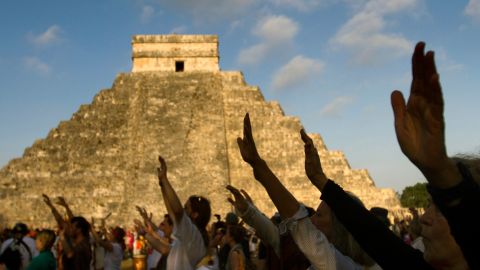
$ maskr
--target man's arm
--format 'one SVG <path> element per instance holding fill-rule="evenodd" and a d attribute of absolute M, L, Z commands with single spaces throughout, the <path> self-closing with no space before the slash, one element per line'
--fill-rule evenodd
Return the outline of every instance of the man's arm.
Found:
<path fill-rule="evenodd" d="M 322 194 L 321 199 L 327 203 L 335 215 L 352 235 L 364 250 L 384 269 L 404 269 L 408 268 L 415 269 L 427 269 L 430 267 L 424 261 L 421 253 L 415 250 L 406 244 L 377 219 L 377 218 L 366 209 L 355 201 L 341 188 L 332 181 L 328 180 L 323 171 L 317 149 L 315 147 L 311 138 L 302 129 L 300 133 L 304 143 L 305 159 L 305 169 L 307 176 L 313 185 L 319 189 Z"/>
<path fill-rule="evenodd" d="M 65 222 L 63 218 L 56 208 L 55 208 L 50 199 L 46 194 L 42 194 L 43 200 L 45 203 L 50 209 L 60 229 L 63 229 L 64 225 Z"/>
<path fill-rule="evenodd" d="M 412 72 L 413 78 L 408 101 L 405 105 L 405 99 L 400 91 L 394 91 L 391 96 L 391 101 L 394 114 L 396 134 L 401 150 L 424 175 L 429 183 L 427 187 L 436 205 L 447 219 L 453 234 L 471 268 L 476 269 L 480 268 L 480 259 L 477 245 L 480 240 L 480 234 L 477 229 L 480 225 L 477 219 L 471 219 L 471 213 L 478 213 L 480 209 L 480 189 L 478 184 L 474 182 L 467 170 L 462 169 L 461 165 L 457 166 L 454 161 L 447 156 L 445 141 L 444 103 L 438 74 L 436 70 L 433 50 L 424 53 L 425 43 L 418 42 L 412 57 Z"/>
<path fill-rule="evenodd" d="M 243 159 L 252 167 L 255 178 L 263 185 L 279 212 L 282 218 L 287 218 L 293 216 L 296 212 L 300 205 L 296 199 L 281 183 L 265 162 L 260 156 L 256 148 L 254 139 L 253 138 L 249 115 L 248 112 L 245 116 L 244 121 L 243 138 L 237 138 L 237 142 Z"/>

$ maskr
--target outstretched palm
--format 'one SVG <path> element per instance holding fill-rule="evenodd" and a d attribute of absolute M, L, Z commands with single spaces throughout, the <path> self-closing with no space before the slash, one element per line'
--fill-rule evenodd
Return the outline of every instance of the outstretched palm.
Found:
<path fill-rule="evenodd" d="M 251 125 L 250 120 L 248 112 L 244 118 L 243 138 L 237 138 L 237 142 L 240 150 L 241 155 L 244 161 L 252 165 L 261 160 L 261 158 L 258 152 L 253 138 Z"/>
<path fill-rule="evenodd" d="M 301 133 L 301 137 L 304 143 L 305 159 L 305 169 L 306 173 L 312 184 L 318 187 L 323 187 L 323 186 L 327 180 L 322 168 L 319 156 L 317 150 L 314 145 L 312 139 L 307 135 L 303 129 L 299 132 Z"/>
<path fill-rule="evenodd" d="M 234 200 L 231 198 L 226 199 L 237 209 L 241 212 L 245 212 L 248 208 L 247 200 L 238 189 L 230 185 L 227 185 L 226 188 L 234 197 L 236 199 Z M 241 191 L 245 194 L 247 192 Z"/>
<path fill-rule="evenodd" d="M 159 184 L 161 187 L 163 184 L 163 182 L 167 180 L 167 168 L 165 160 L 160 156 L 159 155 L 159 160 L 160 166 L 161 167 L 157 168 Z"/>
<path fill-rule="evenodd" d="M 438 75 L 436 70 L 433 52 L 429 51 L 425 56 L 424 52 L 425 44 L 420 41 L 416 46 L 412 59 L 412 73 L 413 77 L 409 99 L 406 105 L 402 93 L 398 91 L 394 91 L 391 96 L 391 100 L 395 119 L 395 127 L 397 138 L 403 153 L 421 170 L 425 173 L 441 169 L 448 159 L 446 152 L 445 142 L 443 110 L 444 106 L 441 88 Z"/>

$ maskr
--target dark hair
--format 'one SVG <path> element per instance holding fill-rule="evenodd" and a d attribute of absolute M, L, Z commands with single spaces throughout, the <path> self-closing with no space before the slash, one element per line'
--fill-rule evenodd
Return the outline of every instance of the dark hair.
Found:
<path fill-rule="evenodd" d="M 232 225 L 227 227 L 227 232 L 232 239 L 237 243 L 241 243 L 246 237 L 246 232 L 244 228 L 242 226 L 238 225 Z"/>
<path fill-rule="evenodd" d="M 23 223 L 18 223 L 14 226 L 13 230 L 12 230 L 14 234 L 17 233 L 21 234 L 22 236 L 26 235 L 29 231 L 27 225 Z"/>
<path fill-rule="evenodd" d="M 196 212 L 198 215 L 194 220 L 192 219 L 193 222 L 197 227 L 200 231 L 204 240 L 205 246 L 208 246 L 208 235 L 206 231 L 206 226 L 208 225 L 211 215 L 211 210 L 210 203 L 205 197 L 193 195 L 189 197 L 188 201 L 189 201 L 192 212 Z"/>
<path fill-rule="evenodd" d="M 84 217 L 80 216 L 74 216 L 70 221 L 71 224 L 76 224 L 76 226 L 80 229 L 83 236 L 88 238 L 89 237 L 90 225 L 89 223 Z"/>
<path fill-rule="evenodd" d="M 121 246 L 122 250 L 126 250 L 124 249 L 126 248 L 124 239 L 126 234 L 124 230 L 120 226 L 119 228 L 118 226 L 114 228 L 112 232 L 115 240 L 115 242 L 119 243 Z"/>
<path fill-rule="evenodd" d="M 173 226 L 173 221 L 170 216 L 169 214 L 165 214 L 164 217 L 164 218 L 168 224 L 168 225 Z"/>

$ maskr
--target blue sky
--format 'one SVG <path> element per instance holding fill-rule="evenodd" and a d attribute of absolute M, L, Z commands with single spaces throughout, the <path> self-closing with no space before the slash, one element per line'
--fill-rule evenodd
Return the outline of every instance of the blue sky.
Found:
<path fill-rule="evenodd" d="M 450 154 L 480 152 L 480 88 L 480 52 L 480 0 L 458 1 L 436 0 L 184 0 L 162 1 L 158 0 L 46 1 L 7 0 L 2 2 L 0 13 L 0 166 L 5 166 L 10 159 L 21 156 L 25 148 L 42 138 L 62 120 L 68 120 L 81 104 L 89 103 L 99 90 L 110 87 L 117 73 L 131 71 L 131 36 L 135 34 L 218 34 L 220 42 L 220 65 L 223 70 L 243 70 L 247 83 L 260 86 L 266 100 L 278 100 L 287 115 L 299 116 L 308 132 L 320 132 L 329 150 L 343 150 L 352 168 L 367 168 L 378 187 L 391 187 L 399 191 L 424 179 L 402 154 L 396 142 L 389 93 L 396 88 L 408 93 L 410 78 L 410 55 L 416 42 L 420 40 L 426 41 L 428 49 L 435 50 L 446 102 L 447 146 Z"/>

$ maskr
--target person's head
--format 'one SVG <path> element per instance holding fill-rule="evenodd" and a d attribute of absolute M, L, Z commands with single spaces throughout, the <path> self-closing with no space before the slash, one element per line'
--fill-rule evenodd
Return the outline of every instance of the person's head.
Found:
<path fill-rule="evenodd" d="M 201 196 L 197 196 L 193 195 L 195 196 L 190 196 L 185 205 L 185 210 L 186 214 L 190 217 L 194 224 L 201 230 L 205 230 L 206 227 L 210 219 L 211 213 L 210 202 L 205 198 Z"/>
<path fill-rule="evenodd" d="M 80 236 L 80 235 L 86 238 L 90 237 L 89 236 L 90 226 L 89 222 L 83 217 L 81 216 L 74 216 L 70 221 L 73 231 L 73 236 L 76 237 Z"/>
<path fill-rule="evenodd" d="M 242 226 L 238 225 L 232 225 L 227 227 L 226 233 L 224 237 L 224 241 L 231 246 L 236 245 L 234 244 L 240 243 L 244 240 L 246 236 L 246 232 L 244 228 Z"/>
<path fill-rule="evenodd" d="M 311 221 L 319 230 L 323 232 L 331 244 L 332 243 L 336 248 L 336 249 L 356 262 L 361 265 L 370 266 L 374 264 L 374 262 L 360 246 L 349 232 L 338 219 L 330 208 L 327 203 L 321 202 L 317 209 L 316 213 L 310 217 Z M 354 200 L 362 206 L 364 206 L 360 199 L 351 193 L 348 193 Z"/>
<path fill-rule="evenodd" d="M 186 215 L 189 216 L 192 221 L 197 227 L 200 231 L 202 235 L 204 242 L 205 246 L 208 246 L 208 235 L 206 230 L 206 226 L 208 225 L 211 215 L 211 210 L 210 203 L 205 197 L 199 196 L 194 195 L 189 197 L 184 207 Z"/>
<path fill-rule="evenodd" d="M 46 229 L 39 232 L 36 237 L 35 243 L 36 249 L 40 252 L 44 251 L 49 250 L 51 249 L 55 241 L 56 236 L 53 230 L 50 230 Z"/>
<path fill-rule="evenodd" d="M 23 223 L 17 223 L 12 230 L 13 233 L 13 237 L 16 239 L 20 239 L 27 235 L 29 231 L 27 225 Z"/>
<path fill-rule="evenodd" d="M 173 231 L 173 222 L 169 215 L 170 214 L 165 214 L 164 217 L 163 221 L 160 223 L 159 227 L 163 232 L 166 237 L 170 237 Z"/>
<path fill-rule="evenodd" d="M 462 265 L 467 265 L 460 248 L 451 234 L 448 222 L 441 212 L 437 208 L 432 202 L 426 209 L 424 214 L 420 217 L 421 229 L 421 234 L 423 238 L 423 242 L 425 247 L 424 254 L 424 259 L 435 268 L 443 268 L 447 266 Z"/>
<path fill-rule="evenodd" d="M 380 207 L 372 207 L 370 210 L 370 212 L 376 216 L 386 227 L 390 227 L 390 221 L 388 218 L 388 210 L 384 208 Z"/>

